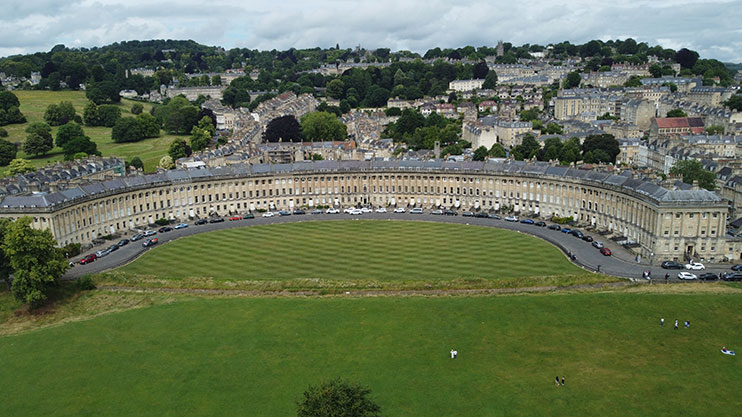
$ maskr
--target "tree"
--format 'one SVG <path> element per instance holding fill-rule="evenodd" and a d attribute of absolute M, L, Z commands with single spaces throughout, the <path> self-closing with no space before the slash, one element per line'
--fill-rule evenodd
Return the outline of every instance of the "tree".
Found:
<path fill-rule="evenodd" d="M 742 94 L 737 94 L 724 101 L 723 103 L 725 106 L 737 111 L 742 111 Z"/>
<path fill-rule="evenodd" d="M 117 143 L 128 142 L 135 142 L 144 139 L 144 130 L 141 124 L 135 118 L 127 117 L 125 118 L 120 118 L 113 127 L 112 132 L 112 140 Z"/>
<path fill-rule="evenodd" d="M 396 107 L 390 107 L 392 108 L 387 108 L 385 111 L 385 115 L 388 116 L 392 117 L 393 116 L 400 116 L 402 112 L 400 108 Z"/>
<path fill-rule="evenodd" d="M 31 165 L 30 161 L 23 159 L 16 159 L 10 160 L 9 167 L 9 171 L 11 175 L 24 174 L 22 173 L 33 172 L 37 170 Z"/>
<path fill-rule="evenodd" d="M 662 67 L 658 64 L 656 63 L 651 65 L 648 69 L 653 78 L 660 78 L 662 75 Z"/>
<path fill-rule="evenodd" d="M 12 290 L 11 286 L 11 282 L 9 278 L 12 273 L 12 270 L 10 266 L 10 261 L 3 247 L 3 243 L 9 226 L 12 222 L 9 218 L 1 218 L 0 221 L 0 279 L 4 280 L 6 284 L 8 291 Z"/>
<path fill-rule="evenodd" d="M 719 125 L 712 125 L 707 128 L 706 127 L 706 132 L 711 135 L 718 135 L 723 134 L 725 130 L 723 126 Z"/>
<path fill-rule="evenodd" d="M 335 379 L 315 386 L 311 386 L 304 392 L 301 400 L 297 402 L 297 417 L 379 417 L 382 409 L 370 397 L 371 390 L 361 385 L 350 383 L 339 379 Z"/>
<path fill-rule="evenodd" d="M 311 157 L 312 160 L 315 161 L 319 161 L 324 160 L 324 158 L 321 154 L 317 153 L 313 153 Z"/>
<path fill-rule="evenodd" d="M 50 104 L 47 108 L 44 115 L 44 120 L 51 126 L 60 126 L 74 120 L 76 113 L 73 105 L 67 101 L 63 101 L 58 104 Z"/>
<path fill-rule="evenodd" d="M 515 147 L 514 152 L 523 157 L 519 159 L 529 159 L 536 155 L 540 148 L 540 145 L 533 135 L 527 133 L 523 138 L 522 143 Z"/>
<path fill-rule="evenodd" d="M 495 71 L 488 71 L 484 79 L 485 80 L 482 86 L 483 89 L 495 89 L 498 81 L 497 75 Z"/>
<path fill-rule="evenodd" d="M 692 184 L 697 180 L 699 186 L 708 190 L 712 191 L 716 189 L 716 177 L 714 173 L 705 169 L 699 160 L 692 159 L 677 161 L 670 170 L 671 175 L 681 176 L 684 183 Z"/>
<path fill-rule="evenodd" d="M 340 79 L 335 79 L 331 81 L 326 85 L 326 95 L 332 98 L 339 99 L 343 98 L 345 94 L 345 83 Z"/>
<path fill-rule="evenodd" d="M 145 138 L 152 138 L 160 136 L 160 125 L 156 118 L 148 113 L 143 113 L 135 117 L 138 123 L 139 123 L 143 131 Z"/>
<path fill-rule="evenodd" d="M 482 61 L 481 61 L 474 65 L 473 72 L 473 78 L 476 79 L 485 79 L 489 72 L 489 69 L 486 63 Z"/>
<path fill-rule="evenodd" d="M 143 105 L 139 103 L 134 103 L 136 104 L 133 104 L 130 110 L 132 114 L 137 115 L 141 114 L 143 111 Z"/>
<path fill-rule="evenodd" d="M 51 133 L 51 128 L 48 124 L 41 122 L 34 122 L 26 128 L 27 137 L 23 145 L 24 152 L 37 156 L 42 155 L 53 149 L 54 145 Z"/>
<path fill-rule="evenodd" d="M 157 107 L 155 111 L 155 116 L 167 132 L 174 134 L 183 134 L 191 131 L 192 127 L 198 123 L 198 116 L 199 112 L 198 108 L 194 106 L 183 97 L 176 97 L 171 100 L 166 105 Z"/>
<path fill-rule="evenodd" d="M 579 72 L 574 71 L 568 73 L 567 76 L 563 82 L 563 88 L 567 89 L 579 87 L 579 86 L 581 82 L 581 77 L 579 73 Z"/>
<path fill-rule="evenodd" d="M 600 134 L 598 135 L 590 135 L 586 137 L 582 145 L 583 157 L 587 162 L 588 153 L 593 152 L 590 156 L 592 162 L 600 162 L 615 163 L 615 160 L 620 151 L 619 144 L 613 135 L 607 134 Z M 596 153 L 597 149 L 602 151 L 605 153 Z"/>
<path fill-rule="evenodd" d="M 191 152 L 191 148 L 187 144 L 185 140 L 181 139 L 176 139 L 172 141 L 169 147 L 168 153 L 172 160 L 175 160 L 189 156 L 190 156 Z M 198 129 L 195 126 L 194 129 Z"/>
<path fill-rule="evenodd" d="M 4 166 L 8 165 L 11 161 L 15 159 L 17 152 L 17 148 L 16 144 L 10 142 L 4 139 L 0 139 L 0 166 Z"/>
<path fill-rule="evenodd" d="M 165 155 L 160 159 L 159 163 L 159 167 L 167 170 L 175 168 L 175 165 L 173 159 L 170 155 Z"/>
<path fill-rule="evenodd" d="M 571 164 L 580 160 L 581 150 L 580 140 L 576 137 L 572 137 L 563 146 L 559 160 L 561 165 L 567 165 Z"/>
<path fill-rule="evenodd" d="M 263 139 L 268 142 L 277 142 L 281 139 L 286 142 L 301 142 L 303 139 L 301 131 L 301 127 L 299 123 L 293 115 L 287 115 L 281 117 L 275 118 L 269 122 L 263 135 Z"/>
<path fill-rule="evenodd" d="M 82 153 L 88 155 L 96 155 L 100 156 L 102 154 L 97 149 L 97 144 L 88 137 L 86 136 L 77 136 L 69 139 L 62 147 L 64 152 L 65 160 L 79 159 L 75 155 Z"/>
<path fill-rule="evenodd" d="M 86 88 L 86 97 L 90 100 L 99 105 L 108 102 L 116 103 L 120 102 L 120 88 L 114 81 L 103 80 L 105 81 L 89 83 Z"/>
<path fill-rule="evenodd" d="M 243 107 L 247 107 L 250 103 L 250 96 L 248 90 L 244 88 L 237 87 L 233 85 L 230 85 L 223 91 L 222 104 L 229 106 L 233 108 Z"/>
<path fill-rule="evenodd" d="M 78 124 L 74 122 L 69 122 L 59 127 L 54 144 L 58 147 L 63 148 L 65 144 L 71 139 L 75 137 L 85 136 L 82 127 Z"/>
<path fill-rule="evenodd" d="M 641 82 L 639 77 L 635 75 L 633 75 L 624 83 L 624 87 L 637 87 L 641 86 Z"/>
<path fill-rule="evenodd" d="M 204 149 L 208 146 L 211 141 L 212 135 L 205 129 L 201 128 L 197 126 L 194 126 L 191 131 L 190 146 L 193 151 L 200 151 Z"/>
<path fill-rule="evenodd" d="M 0 126 L 18 123 L 25 123 L 26 119 L 20 111 L 19 109 L 20 103 L 16 95 L 9 91 L 0 91 Z M 2 88 L 1 83 L 0 88 Z"/>
<path fill-rule="evenodd" d="M 303 137 L 311 141 L 323 141 L 327 140 L 334 141 L 343 141 L 347 136 L 347 127 L 333 114 L 325 112 L 312 112 L 302 117 L 301 122 L 301 126 Z"/>
<path fill-rule="evenodd" d="M 99 124 L 100 126 L 113 127 L 117 121 L 121 118 L 121 111 L 119 106 L 108 104 L 98 106 Z"/>
<path fill-rule="evenodd" d="M 6 129 L 2 128 L 0 128 L 0 138 L 6 137 L 10 136 L 9 135 Z"/>
<path fill-rule="evenodd" d="M 687 115 L 683 110 L 676 108 L 667 112 L 667 116 L 668 118 L 681 117 L 686 117 Z"/>
<path fill-rule="evenodd" d="M 61 251 L 56 248 L 56 242 L 49 229 L 39 230 L 31 228 L 32 218 L 28 217 L 23 217 L 7 225 L 2 248 L 8 258 L 14 277 L 11 285 L 12 293 L 17 300 L 37 307 L 46 299 L 49 290 L 66 271 L 67 263 Z"/>
<path fill-rule="evenodd" d="M 473 160 L 476 161 L 484 161 L 488 156 L 488 151 L 486 147 L 482 146 L 481 146 L 475 150 L 473 154 Z"/>
<path fill-rule="evenodd" d="M 0 91 L 0 109 L 6 110 L 12 107 L 20 107 L 20 102 L 16 95 L 10 91 Z"/>
<path fill-rule="evenodd" d="M 507 156 L 507 155 L 506 151 L 502 145 L 498 143 L 495 143 L 490 149 L 488 153 L 488 157 L 503 158 Z"/>
<path fill-rule="evenodd" d="M 83 121 L 86 126 L 101 126 L 99 108 L 94 102 L 90 101 L 85 107 L 83 111 Z"/>
<path fill-rule="evenodd" d="M 563 127 L 558 124 L 553 122 L 549 122 L 546 126 L 546 134 L 562 134 L 563 132 Z"/>
<path fill-rule="evenodd" d="M 699 55 L 697 52 L 690 50 L 686 48 L 682 48 L 676 52 L 675 57 L 675 61 L 680 64 L 682 68 L 693 68 L 698 60 Z"/>
<path fill-rule="evenodd" d="M 144 165 L 141 159 L 137 156 L 136 156 L 132 158 L 132 159 L 127 165 L 135 168 L 140 170 L 144 168 Z"/>

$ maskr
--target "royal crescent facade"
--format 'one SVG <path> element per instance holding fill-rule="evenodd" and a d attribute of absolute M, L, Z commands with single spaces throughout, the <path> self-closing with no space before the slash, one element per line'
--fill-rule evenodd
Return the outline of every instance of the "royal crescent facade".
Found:
<path fill-rule="evenodd" d="M 608 231 L 636 242 L 639 253 L 659 259 L 683 259 L 685 254 L 706 259 L 740 258 L 740 243 L 725 236 L 728 203 L 713 192 L 705 190 L 670 190 L 653 183 L 623 175 L 581 170 L 542 163 L 507 162 L 446 162 L 439 160 L 415 161 L 375 161 L 322 161 L 287 164 L 240 164 L 217 167 L 173 170 L 154 174 L 118 177 L 64 190 L 30 195 L 8 195 L 0 203 L 0 216 L 14 219 L 23 216 L 33 217 L 33 226 L 40 229 L 48 228 L 61 246 L 73 242 L 87 244 L 97 237 L 147 226 L 159 218 L 182 219 L 239 213 L 261 209 L 287 209 L 335 205 L 414 206 L 426 207 L 443 206 L 468 210 L 506 210 L 525 215 L 574 217 L 581 225 Z"/>

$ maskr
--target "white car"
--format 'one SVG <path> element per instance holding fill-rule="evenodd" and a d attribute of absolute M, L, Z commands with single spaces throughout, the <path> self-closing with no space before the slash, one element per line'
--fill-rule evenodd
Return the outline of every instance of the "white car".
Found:
<path fill-rule="evenodd" d="M 173 228 L 177 229 L 181 229 L 189 227 L 188 226 L 188 224 L 186 223 L 181 223 L 177 225 Z"/>
<path fill-rule="evenodd" d="M 376 209 L 375 212 L 380 213 L 386 213 L 387 211 L 387 209 L 383 207 L 380 207 Z"/>
<path fill-rule="evenodd" d="M 679 272 L 677 276 L 679 280 L 696 280 L 697 278 L 698 277 L 694 274 L 689 272 L 686 272 L 682 271 L 684 272 Z"/>
<path fill-rule="evenodd" d="M 363 213 L 364 212 L 360 209 L 354 208 L 356 209 L 351 209 L 349 212 L 350 215 L 362 215 Z"/>
<path fill-rule="evenodd" d="M 262 217 L 274 217 L 274 213 L 272 212 L 267 212 L 263 213 Z"/>
<path fill-rule="evenodd" d="M 396 208 L 395 208 L 393 212 L 396 213 L 405 213 L 405 208 L 403 207 L 398 207 Z"/>
<path fill-rule="evenodd" d="M 366 213 L 370 213 L 373 211 L 369 208 L 367 207 L 363 207 L 359 210 L 361 210 L 361 212 Z"/>
<path fill-rule="evenodd" d="M 688 270 L 705 270 L 705 266 L 701 263 L 690 261 L 690 263 L 685 265 L 685 269 Z"/>
<path fill-rule="evenodd" d="M 410 214 L 423 214 L 423 209 L 418 207 L 411 209 Z"/>
<path fill-rule="evenodd" d="M 338 214 L 339 212 L 339 210 L 335 208 L 331 207 L 326 210 L 327 215 L 328 214 Z"/>
<path fill-rule="evenodd" d="M 514 216 L 509 216 L 505 217 L 505 220 L 511 222 L 516 222 L 518 221 L 518 217 Z"/>

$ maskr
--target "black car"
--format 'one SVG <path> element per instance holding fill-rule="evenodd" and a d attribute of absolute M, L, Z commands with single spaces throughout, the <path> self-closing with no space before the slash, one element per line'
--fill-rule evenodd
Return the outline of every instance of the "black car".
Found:
<path fill-rule="evenodd" d="M 719 276 L 713 273 L 702 273 L 704 274 L 700 274 L 698 277 L 699 280 L 712 281 L 718 280 Z"/>
<path fill-rule="evenodd" d="M 136 241 L 141 239 L 144 238 L 144 234 L 138 233 L 134 235 L 133 235 L 131 239 L 131 241 Z"/>
<path fill-rule="evenodd" d="M 451 210 L 445 210 L 444 214 L 448 216 L 455 216 L 459 214 L 455 211 Z"/>
<path fill-rule="evenodd" d="M 489 214 L 488 217 L 492 219 L 499 220 L 502 218 L 499 215 L 495 214 Z"/>
<path fill-rule="evenodd" d="M 243 214 L 242 219 L 254 219 L 255 217 L 256 216 L 252 213 L 248 213 L 244 215 Z"/>
<path fill-rule="evenodd" d="M 194 225 L 201 225 L 206 224 L 208 223 L 206 219 L 200 219 L 195 222 L 194 221 Z"/>
<path fill-rule="evenodd" d="M 584 237 L 584 235 L 581 231 L 577 230 L 572 230 L 571 233 L 574 237 L 580 238 L 580 239 Z"/>
<path fill-rule="evenodd" d="M 475 214 L 474 217 L 481 218 L 487 218 L 490 216 L 485 212 L 479 212 Z"/>
<path fill-rule="evenodd" d="M 305 211 L 300 209 L 297 209 L 293 211 L 293 214 L 296 215 L 304 215 L 305 213 Z"/>
<path fill-rule="evenodd" d="M 163 233 L 168 232 L 174 230 L 171 227 L 167 226 L 163 227 L 162 227 L 159 229 L 158 230 L 159 233 Z"/>
<path fill-rule="evenodd" d="M 213 218 L 209 220 L 209 223 L 219 223 L 224 222 L 224 219 L 222 218 Z"/>
<path fill-rule="evenodd" d="M 590 236 L 589 235 L 585 235 L 582 237 L 582 241 L 583 240 L 587 242 L 593 242 L 594 239 Z"/>
<path fill-rule="evenodd" d="M 742 264 L 736 264 L 731 267 L 731 270 L 736 271 L 742 271 Z"/>
<path fill-rule="evenodd" d="M 115 244 L 110 246 L 106 249 L 110 252 L 108 253 L 115 251 L 119 249 L 119 248 L 118 244 Z"/>
<path fill-rule="evenodd" d="M 666 261 L 662 262 L 661 267 L 664 269 L 684 269 L 683 265 L 677 262 L 673 261 Z"/>
<path fill-rule="evenodd" d="M 559 231 L 561 230 L 561 226 L 557 224 L 553 224 L 549 226 L 548 225 L 548 229 L 552 230 Z"/>
<path fill-rule="evenodd" d="M 121 247 L 126 245 L 130 242 L 129 239 L 121 239 L 117 244 L 117 246 Z"/>
<path fill-rule="evenodd" d="M 738 272 L 733 272 L 735 273 L 724 273 L 721 275 L 721 279 L 725 281 L 742 281 L 742 273 Z"/>
<path fill-rule="evenodd" d="M 540 227 L 545 227 L 546 225 L 546 223 L 542 221 L 538 221 L 533 225 Z"/>

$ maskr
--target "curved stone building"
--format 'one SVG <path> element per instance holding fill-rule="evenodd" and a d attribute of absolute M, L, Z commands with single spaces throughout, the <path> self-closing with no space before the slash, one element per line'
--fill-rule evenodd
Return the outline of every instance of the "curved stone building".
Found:
<path fill-rule="evenodd" d="M 34 227 L 50 229 L 60 245 L 76 242 L 85 244 L 100 236 L 147 226 L 159 218 L 180 219 L 245 212 L 254 210 L 337 205 L 412 205 L 426 207 L 442 206 L 476 210 L 506 210 L 525 215 L 572 217 L 582 225 L 606 231 L 636 243 L 641 254 L 659 259 L 683 259 L 686 254 L 707 259 L 728 256 L 739 259 L 739 243 L 725 238 L 728 204 L 714 193 L 704 190 L 669 190 L 653 183 L 626 176 L 554 166 L 543 163 L 505 162 L 479 162 L 403 161 L 323 161 L 273 165 L 232 165 L 223 167 L 168 171 L 163 173 L 115 178 L 61 191 L 21 196 L 5 196 L 0 204 L 0 216 L 15 218 L 26 215 L 34 217 Z"/>

